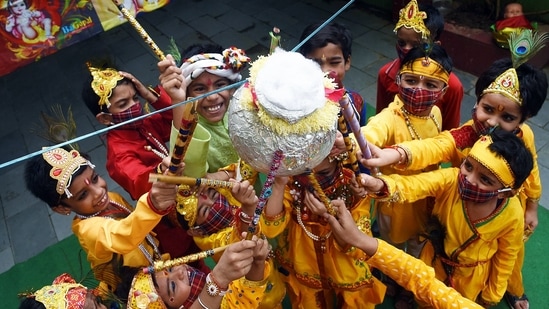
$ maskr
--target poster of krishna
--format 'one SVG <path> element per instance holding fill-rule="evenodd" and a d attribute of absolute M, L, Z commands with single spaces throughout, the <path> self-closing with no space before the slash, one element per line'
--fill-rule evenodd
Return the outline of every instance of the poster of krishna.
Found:
<path fill-rule="evenodd" d="M 0 76 L 6 75 L 18 68 L 38 60 L 59 50 L 126 22 L 112 0 L 0 0 L 0 64 Z M 120 0 L 121 4 L 125 6 L 134 15 L 140 12 L 151 11 L 168 3 L 168 0 Z"/>

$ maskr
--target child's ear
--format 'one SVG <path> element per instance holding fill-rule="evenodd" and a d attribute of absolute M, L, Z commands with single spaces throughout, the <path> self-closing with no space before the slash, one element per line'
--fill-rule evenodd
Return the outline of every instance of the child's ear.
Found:
<path fill-rule="evenodd" d="M 71 211 L 71 208 L 64 206 L 60 204 L 61 205 L 58 205 L 50 208 L 53 210 L 53 211 L 62 215 L 70 215 Z"/>
<path fill-rule="evenodd" d="M 108 113 L 104 113 L 102 112 L 96 115 L 96 119 L 101 123 L 108 126 L 112 124 L 112 115 Z"/>

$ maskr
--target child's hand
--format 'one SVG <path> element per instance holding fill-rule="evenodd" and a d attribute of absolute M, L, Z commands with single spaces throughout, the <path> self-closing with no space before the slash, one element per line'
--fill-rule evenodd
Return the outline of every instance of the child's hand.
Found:
<path fill-rule="evenodd" d="M 176 201 L 176 196 L 178 185 L 171 184 L 163 182 L 154 182 L 150 190 L 149 195 L 150 201 L 154 204 L 149 206 L 161 211 L 166 210 L 175 205 Z"/>
<path fill-rule="evenodd" d="M 241 182 L 234 182 L 234 185 L 231 191 L 232 191 L 233 197 L 239 201 L 242 205 L 242 211 L 249 215 L 253 214 L 256 208 L 257 204 L 259 200 L 255 193 L 255 191 L 253 187 L 248 180 Z"/>
<path fill-rule="evenodd" d="M 186 85 L 180 68 L 176 66 L 175 62 L 172 56 L 168 54 L 165 60 L 160 61 L 157 65 L 160 72 L 159 79 L 161 85 L 171 98 L 174 103 L 178 103 L 186 100 Z"/>
<path fill-rule="evenodd" d="M 323 202 L 322 202 L 312 193 L 308 191 L 306 191 L 303 199 L 304 205 L 305 205 L 310 209 L 312 213 L 319 216 L 323 216 L 323 214 L 327 212 L 327 209 Z"/>
<path fill-rule="evenodd" d="M 257 244 L 255 248 L 254 249 L 253 259 L 255 264 L 263 264 L 267 258 L 269 254 L 270 250 L 270 245 L 266 239 L 260 236 L 257 240 Z"/>
<path fill-rule="evenodd" d="M 118 72 L 124 77 L 128 79 L 134 84 L 137 94 L 148 102 L 152 103 L 156 102 L 157 98 L 155 94 L 154 94 L 146 87 L 134 76 L 130 73 L 122 71 Z"/>
<path fill-rule="evenodd" d="M 347 151 L 346 147 L 342 133 L 338 130 L 336 134 L 336 138 L 333 146 L 329 154 L 329 156 L 337 156 Z"/>
<path fill-rule="evenodd" d="M 256 240 L 243 240 L 232 244 L 224 251 L 220 259 L 212 271 L 216 280 L 216 282 L 220 284 L 222 288 L 227 287 L 231 281 L 235 280 L 244 276 L 250 271 L 253 261 L 254 248 L 256 247 Z"/>
<path fill-rule="evenodd" d="M 348 209 L 346 208 L 345 203 L 341 200 L 332 200 L 332 206 L 336 212 L 337 218 L 333 216 L 326 212 L 324 216 L 330 225 L 334 236 L 336 240 L 340 247 L 344 248 L 348 246 L 354 246 L 358 247 L 360 243 L 362 238 L 366 236 L 358 228 Z"/>
<path fill-rule="evenodd" d="M 363 166 L 370 168 L 376 167 L 380 167 L 399 163 L 400 157 L 400 153 L 396 150 L 392 148 L 388 148 L 382 149 L 370 143 L 367 143 L 372 155 L 372 158 L 368 159 L 365 158 L 360 150 L 357 151 L 357 158 Z"/>
<path fill-rule="evenodd" d="M 353 177 L 351 181 L 351 185 L 350 187 L 353 193 L 353 195 L 359 198 L 362 198 L 366 197 L 367 192 L 365 188 L 360 184 L 357 181 L 356 177 Z"/>

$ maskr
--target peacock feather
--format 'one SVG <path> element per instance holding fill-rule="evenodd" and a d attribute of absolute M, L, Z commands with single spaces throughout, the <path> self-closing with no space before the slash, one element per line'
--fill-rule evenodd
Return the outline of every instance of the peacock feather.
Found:
<path fill-rule="evenodd" d="M 30 131 L 55 144 L 63 143 L 76 137 L 76 124 L 73 117 L 72 111 L 70 105 L 67 111 L 67 117 L 65 117 L 60 105 L 58 104 L 50 106 L 51 115 L 41 111 L 42 123 Z M 78 145 L 75 143 L 69 145 L 73 149 L 78 150 Z"/>
<path fill-rule="evenodd" d="M 512 56 L 513 66 L 516 68 L 530 59 L 543 47 L 549 38 L 549 33 L 545 32 L 541 32 L 534 31 L 530 29 L 526 29 L 514 32 L 510 34 L 509 39 L 509 45 Z"/>
<path fill-rule="evenodd" d="M 172 37 L 170 37 L 170 43 L 166 51 L 169 54 L 171 54 L 175 61 L 177 66 L 181 65 L 182 57 L 176 42 L 174 38 Z"/>

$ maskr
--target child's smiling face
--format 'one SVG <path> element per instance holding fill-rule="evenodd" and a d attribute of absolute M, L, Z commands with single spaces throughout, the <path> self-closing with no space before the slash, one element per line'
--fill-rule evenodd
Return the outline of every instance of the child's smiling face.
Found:
<path fill-rule="evenodd" d="M 209 122 L 215 123 L 222 120 L 228 108 L 228 106 L 233 90 L 229 89 L 210 95 L 199 100 L 197 106 L 197 112 Z M 187 97 L 196 97 L 204 94 L 231 85 L 230 80 L 224 77 L 217 76 L 208 72 L 203 72 L 187 86 Z"/>
<path fill-rule="evenodd" d="M 87 166 L 84 172 L 77 176 L 73 177 L 69 190 L 72 194 L 72 197 L 62 199 L 62 203 L 65 207 L 69 207 L 71 211 L 84 216 L 92 215 L 107 208 L 110 202 L 108 195 L 107 185 L 105 180 L 97 174 L 93 168 Z"/>

